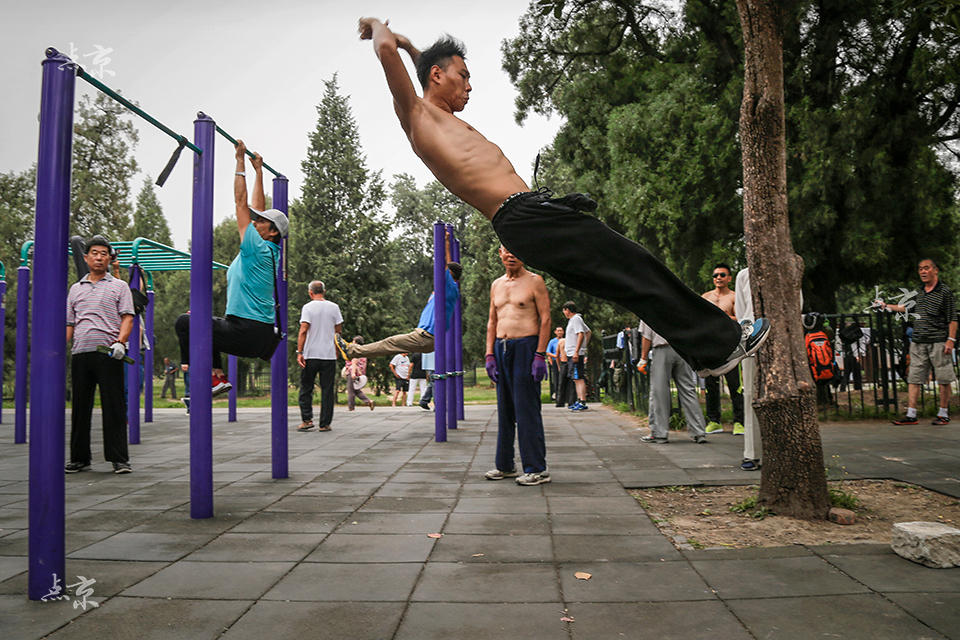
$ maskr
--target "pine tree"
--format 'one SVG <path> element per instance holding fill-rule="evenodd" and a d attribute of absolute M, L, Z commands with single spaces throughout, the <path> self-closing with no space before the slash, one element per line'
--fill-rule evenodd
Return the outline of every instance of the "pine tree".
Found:
<path fill-rule="evenodd" d="M 139 168 L 132 154 L 139 138 L 137 130 L 126 116 L 126 109 L 99 92 L 93 100 L 84 95 L 79 102 L 77 120 L 74 129 L 71 205 L 71 233 L 88 237 L 99 233 L 111 239 L 122 239 L 129 235 L 131 228 L 131 190 L 130 181 Z"/>
<path fill-rule="evenodd" d="M 133 229 L 132 234 L 133 238 L 143 237 L 168 246 L 172 246 L 172 238 L 169 226 L 155 192 L 152 179 L 147 176 L 137 197 L 136 205 L 133 216 Z"/>

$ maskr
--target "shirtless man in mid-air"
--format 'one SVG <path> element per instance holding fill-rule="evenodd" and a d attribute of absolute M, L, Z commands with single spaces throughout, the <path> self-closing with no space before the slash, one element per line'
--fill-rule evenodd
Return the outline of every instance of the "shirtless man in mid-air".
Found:
<path fill-rule="evenodd" d="M 415 153 L 447 189 L 488 217 L 503 245 L 522 262 L 545 271 L 567 286 L 616 302 L 636 314 L 672 345 L 675 351 L 703 375 L 718 375 L 734 368 L 742 358 L 756 351 L 769 334 L 769 321 L 761 318 L 741 326 L 687 287 L 644 248 L 610 229 L 598 219 L 585 213 L 596 209 L 597 203 L 581 193 L 555 198 L 543 191 L 531 192 L 499 148 L 454 114 L 465 109 L 472 88 L 463 45 L 447 36 L 421 52 L 404 36 L 393 33 L 386 24 L 375 18 L 359 19 L 360 39 L 373 40 L 374 50 L 384 70 L 397 115 Z M 418 96 L 398 52 L 405 50 L 413 61 L 424 96 Z"/>
<path fill-rule="evenodd" d="M 496 467 L 485 474 L 486 479 L 495 480 L 518 476 L 514 461 L 514 437 L 516 433 L 524 473 L 515 479 L 518 484 L 532 486 L 550 482 L 545 459 L 545 439 L 541 413 L 540 384 L 546 374 L 545 351 L 551 327 L 549 297 L 543 278 L 526 270 L 522 262 L 502 245 L 498 252 L 506 273 L 492 283 L 490 294 L 490 308 L 487 328 L 485 365 L 491 380 L 497 384 L 498 428 Z"/>

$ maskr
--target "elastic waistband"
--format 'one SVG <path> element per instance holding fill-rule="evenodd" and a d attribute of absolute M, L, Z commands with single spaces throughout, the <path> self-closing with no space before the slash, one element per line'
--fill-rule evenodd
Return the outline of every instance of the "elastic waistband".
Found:
<path fill-rule="evenodd" d="M 504 343 L 507 343 L 530 340 L 532 338 L 537 339 L 540 337 L 536 335 L 527 336 L 514 338 L 496 338 L 496 341 Z"/>

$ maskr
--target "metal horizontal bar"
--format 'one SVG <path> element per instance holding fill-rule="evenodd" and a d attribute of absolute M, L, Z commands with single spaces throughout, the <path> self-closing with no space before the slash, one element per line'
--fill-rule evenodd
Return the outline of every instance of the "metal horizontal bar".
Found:
<path fill-rule="evenodd" d="M 236 139 L 235 139 L 218 125 L 216 125 L 216 131 L 229 141 L 235 146 L 238 144 Z M 275 177 L 283 177 L 283 175 L 272 168 L 264 162 L 263 167 L 272 173 Z M 245 154 L 251 158 L 251 159 L 255 157 L 254 153 L 247 149 Z"/>

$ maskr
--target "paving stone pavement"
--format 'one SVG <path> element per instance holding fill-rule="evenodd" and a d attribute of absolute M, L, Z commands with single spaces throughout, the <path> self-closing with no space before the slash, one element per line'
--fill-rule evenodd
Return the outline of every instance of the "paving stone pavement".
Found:
<path fill-rule="evenodd" d="M 72 602 L 30 602 L 26 597 L 27 445 L 12 445 L 12 427 L 4 423 L 0 451 L 0 639 L 123 638 L 400 640 L 517 638 L 555 640 L 841 637 L 847 639 L 960 638 L 960 569 L 932 570 L 899 558 L 885 545 L 813 546 L 735 550 L 676 550 L 624 488 L 685 484 L 742 484 L 759 481 L 758 474 L 740 471 L 741 438 L 716 433 L 702 446 L 675 432 L 669 445 L 643 445 L 633 422 L 601 407 L 579 414 L 544 406 L 551 484 L 531 487 L 482 479 L 492 463 L 497 434 L 495 406 L 469 406 L 464 420 L 445 443 L 433 443 L 433 415 L 411 408 L 348 412 L 338 406 L 331 433 L 295 433 L 296 410 L 290 409 L 290 479 L 271 479 L 268 410 L 241 410 L 236 424 L 214 413 L 215 518 L 190 520 L 187 420 L 181 411 L 156 410 L 154 423 L 142 425 L 142 444 L 130 448 L 134 473 L 117 477 L 103 461 L 87 472 L 67 476 L 67 585 L 78 575 L 96 579 L 91 597 L 100 607 L 75 608 Z M 896 478 L 960 497 L 960 428 L 865 423 L 822 426 L 826 460 L 837 453 L 851 476 Z M 95 457 L 102 451 L 95 423 Z M 575 578 L 576 571 L 593 574 L 589 581 Z"/>

